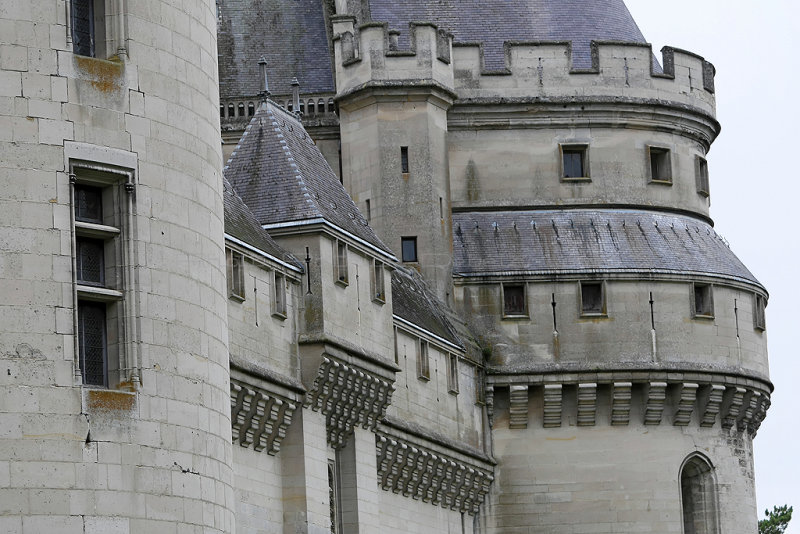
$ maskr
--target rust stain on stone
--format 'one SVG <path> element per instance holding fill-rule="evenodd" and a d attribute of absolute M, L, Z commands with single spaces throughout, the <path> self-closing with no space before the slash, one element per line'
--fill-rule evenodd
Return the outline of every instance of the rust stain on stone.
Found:
<path fill-rule="evenodd" d="M 135 406 L 136 400 L 136 396 L 128 392 L 121 391 L 101 390 L 88 390 L 88 408 L 94 410 L 119 411 L 132 411 Z"/>
<path fill-rule="evenodd" d="M 83 73 L 94 88 L 103 93 L 112 93 L 122 88 L 124 64 L 122 62 L 113 60 L 105 60 L 82 56 L 74 56 L 76 67 Z"/>

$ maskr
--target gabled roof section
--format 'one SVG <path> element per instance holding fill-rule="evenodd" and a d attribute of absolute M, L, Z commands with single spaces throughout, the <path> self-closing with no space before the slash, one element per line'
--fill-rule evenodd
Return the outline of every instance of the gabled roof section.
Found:
<path fill-rule="evenodd" d="M 463 276 L 542 275 L 546 276 L 597 273 L 653 273 L 717 277 L 762 286 L 730 249 L 727 243 L 708 223 L 688 216 L 639 210 L 611 209 L 571 209 L 567 210 L 543 210 L 457 213 L 453 215 L 454 241 L 454 275 Z"/>
<path fill-rule="evenodd" d="M 224 169 L 225 176 L 262 226 L 322 220 L 388 254 L 393 254 L 380 240 L 360 212 L 301 123 L 295 116 L 271 101 L 267 101 L 257 111 Z"/>
<path fill-rule="evenodd" d="M 503 45 L 504 41 L 571 41 L 573 49 L 573 68 L 588 68 L 592 67 L 590 44 L 592 40 L 608 40 L 643 43 L 645 39 L 622 0 L 440 0 L 433 2 L 426 0 L 369 0 L 371 20 L 389 23 L 390 28 L 402 31 L 399 42 L 408 44 L 408 24 L 413 21 L 430 21 L 454 34 L 454 43 L 482 43 L 484 47 L 485 65 L 489 70 L 505 68 Z"/>
<path fill-rule="evenodd" d="M 447 318 L 446 307 L 426 285 L 421 275 L 417 272 L 397 265 L 391 278 L 393 314 L 411 323 L 440 337 L 463 349 L 464 345 L 456 334 L 456 330 Z"/>
<path fill-rule="evenodd" d="M 276 259 L 285 263 L 302 272 L 303 268 L 301 263 L 293 256 L 280 247 L 259 224 L 254 216 L 233 189 L 228 181 L 224 179 L 224 226 L 226 234 Z"/>
<path fill-rule="evenodd" d="M 325 22 L 324 3 L 318 0 L 217 0 L 218 12 L 218 48 L 220 93 L 221 99 L 258 95 L 262 88 L 262 80 L 258 63 L 261 56 L 266 57 L 270 89 L 275 94 L 291 94 L 291 79 L 296 76 L 304 93 L 334 92 L 333 70 Z"/>

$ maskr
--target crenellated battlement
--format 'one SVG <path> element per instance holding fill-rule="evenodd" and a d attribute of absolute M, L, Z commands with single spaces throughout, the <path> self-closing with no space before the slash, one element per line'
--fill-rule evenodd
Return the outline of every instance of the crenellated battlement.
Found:
<path fill-rule="evenodd" d="M 656 62 L 651 45 L 616 41 L 592 41 L 591 46 L 591 67 L 587 69 L 574 68 L 572 44 L 567 41 L 509 41 L 505 43 L 505 68 L 497 70 L 486 70 L 482 43 L 453 43 L 451 34 L 430 23 L 410 23 L 408 49 L 399 49 L 399 31 L 389 29 L 386 23 L 369 23 L 355 28 L 353 16 L 334 17 L 334 38 L 337 84 L 340 96 L 370 85 L 393 86 L 437 85 L 454 92 L 460 101 L 524 101 L 534 99 L 616 99 L 670 102 L 697 109 L 711 116 L 715 115 L 714 80 L 715 70 L 712 64 L 699 55 L 672 47 L 663 47 L 661 65 Z"/>

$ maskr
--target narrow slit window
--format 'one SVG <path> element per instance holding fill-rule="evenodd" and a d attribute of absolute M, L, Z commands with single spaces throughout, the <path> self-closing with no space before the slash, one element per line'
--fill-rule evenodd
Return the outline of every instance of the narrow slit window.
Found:
<path fill-rule="evenodd" d="M 255 106 L 253 102 L 249 102 L 248 105 L 248 116 L 253 116 L 255 113 Z"/>
<path fill-rule="evenodd" d="M 401 237 L 401 254 L 403 262 L 418 262 L 417 247 L 417 240 L 416 236 L 412 236 L 408 237 Z"/>
<path fill-rule="evenodd" d="M 80 356 L 80 366 L 84 385 L 107 386 L 107 345 L 106 322 L 106 304 L 81 301 L 78 307 L 78 340 Z"/>
<path fill-rule="evenodd" d="M 704 317 L 708 318 L 714 316 L 713 290 L 713 286 L 709 284 L 694 283 L 693 286 L 693 299 L 694 317 Z"/>
<path fill-rule="evenodd" d="M 401 171 L 404 175 L 409 173 L 409 155 L 407 146 L 402 146 L 400 150 L 401 150 Z"/>
<path fill-rule="evenodd" d="M 589 177 L 588 168 L 588 147 L 585 145 L 561 145 L 562 163 L 562 179 L 586 179 Z"/>
<path fill-rule="evenodd" d="M 373 300 L 380 303 L 386 302 L 385 301 L 384 268 L 384 264 L 377 260 L 373 260 L 372 286 Z"/>
<path fill-rule="evenodd" d="M 485 404 L 486 398 L 485 376 L 483 371 L 480 367 L 476 366 L 474 369 L 475 393 L 475 403 L 481 405 Z"/>
<path fill-rule="evenodd" d="M 335 268 L 336 282 L 345 285 L 349 283 L 348 274 L 348 268 L 347 245 L 344 241 L 338 240 L 335 242 L 336 250 L 335 248 L 336 257 Z"/>
<path fill-rule="evenodd" d="M 754 296 L 754 325 L 755 329 L 763 331 L 766 330 L 765 312 L 766 304 L 766 299 L 762 295 L 756 294 Z"/>
<path fill-rule="evenodd" d="M 228 115 L 227 113 L 228 118 L 234 118 L 235 116 L 235 107 L 233 104 L 229 104 L 227 110 L 228 108 Z"/>
<path fill-rule="evenodd" d="M 242 254 L 228 248 L 226 251 L 226 262 L 229 297 L 234 298 L 241 301 L 245 300 L 244 277 L 244 258 Z"/>
<path fill-rule="evenodd" d="M 418 378 L 426 380 L 430 380 L 429 359 L 429 349 L 427 341 L 420 339 L 417 345 L 417 368 Z"/>
<path fill-rule="evenodd" d="M 371 221 L 371 206 L 370 199 L 366 199 L 366 215 L 367 221 Z"/>
<path fill-rule="evenodd" d="M 459 391 L 458 378 L 458 354 L 448 354 L 447 378 L 448 392 L 456 395 Z"/>
<path fill-rule="evenodd" d="M 238 106 L 238 115 L 239 117 L 243 117 L 245 114 L 245 107 L 243 103 L 239 103 Z"/>
<path fill-rule="evenodd" d="M 697 190 L 698 194 L 706 197 L 710 196 L 710 189 L 708 167 L 707 160 L 699 156 L 696 159 L 696 174 Z"/>
<path fill-rule="evenodd" d="M 672 179 L 670 153 L 669 149 L 657 147 L 648 147 L 650 171 L 650 179 L 655 182 L 672 183 Z"/>
<path fill-rule="evenodd" d="M 581 316 L 594 316 L 605 315 L 606 311 L 605 296 L 604 285 L 602 281 L 581 281 L 580 286 Z"/>
<path fill-rule="evenodd" d="M 507 316 L 521 316 L 526 314 L 525 297 L 525 288 L 524 284 L 502 284 L 503 303 L 504 315 Z"/>
<path fill-rule="evenodd" d="M 281 318 L 285 318 L 287 314 L 286 293 L 286 282 L 285 277 L 282 273 L 275 271 L 274 276 L 274 287 L 273 310 L 273 315 L 277 316 Z"/>

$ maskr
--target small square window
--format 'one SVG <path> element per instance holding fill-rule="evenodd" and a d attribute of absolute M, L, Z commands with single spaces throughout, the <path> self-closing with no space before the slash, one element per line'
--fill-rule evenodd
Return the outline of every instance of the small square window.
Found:
<path fill-rule="evenodd" d="M 562 180 L 585 180 L 589 179 L 588 164 L 588 145 L 561 145 L 562 166 L 561 173 Z"/>
<path fill-rule="evenodd" d="M 241 301 L 245 300 L 244 279 L 244 258 L 242 254 L 226 247 L 226 265 L 229 297 L 234 298 Z"/>
<path fill-rule="evenodd" d="M 458 354 L 448 354 L 447 378 L 448 392 L 455 394 L 459 393 L 458 376 Z"/>
<path fill-rule="evenodd" d="M 670 149 L 652 146 L 648 148 L 648 153 L 650 176 L 650 180 L 654 182 L 672 183 Z"/>
<path fill-rule="evenodd" d="M 79 284 L 95 286 L 105 286 L 105 278 L 104 242 L 101 240 L 76 237 L 76 279 Z"/>
<path fill-rule="evenodd" d="M 401 171 L 404 175 L 409 173 L 409 154 L 407 146 L 401 146 Z"/>
<path fill-rule="evenodd" d="M 417 239 L 416 235 L 411 237 L 401 237 L 401 242 L 402 262 L 418 262 L 417 249 Z"/>
<path fill-rule="evenodd" d="M 76 184 L 74 189 L 75 199 L 75 206 L 74 208 L 76 221 L 98 224 L 103 224 L 103 214 L 102 205 L 103 201 L 101 188 Z"/>
<path fill-rule="evenodd" d="M 710 190 L 708 168 L 707 160 L 703 157 L 697 156 L 696 161 L 696 182 L 698 195 L 699 194 L 706 197 L 710 196 Z"/>
<path fill-rule="evenodd" d="M 346 285 L 349 283 L 348 270 L 348 254 L 347 245 L 344 241 L 336 240 L 335 243 L 335 282 L 341 285 Z"/>
<path fill-rule="evenodd" d="M 373 260 L 372 279 L 372 300 L 379 303 L 384 303 L 385 301 L 384 268 L 384 264 L 377 260 Z"/>
<path fill-rule="evenodd" d="M 758 294 L 754 294 L 754 310 L 753 314 L 754 320 L 754 328 L 762 331 L 766 330 L 765 314 L 766 302 L 766 298 Z"/>
<path fill-rule="evenodd" d="M 595 316 L 606 315 L 606 308 L 604 288 L 604 283 L 601 281 L 580 281 L 580 288 L 581 316 Z"/>
<path fill-rule="evenodd" d="M 694 283 L 693 286 L 693 316 L 698 317 L 710 318 L 714 317 L 713 290 L 713 286 L 709 284 Z"/>
<path fill-rule="evenodd" d="M 280 318 L 286 318 L 287 313 L 286 296 L 286 282 L 284 274 L 276 271 L 274 273 L 274 287 L 273 310 L 273 315 L 274 315 Z"/>
<path fill-rule="evenodd" d="M 526 306 L 525 284 L 502 284 L 503 303 L 504 315 L 507 316 L 523 316 L 527 315 Z"/>
<path fill-rule="evenodd" d="M 417 368 L 418 378 L 426 380 L 430 380 L 429 359 L 429 350 L 428 343 L 421 339 L 417 345 Z"/>

